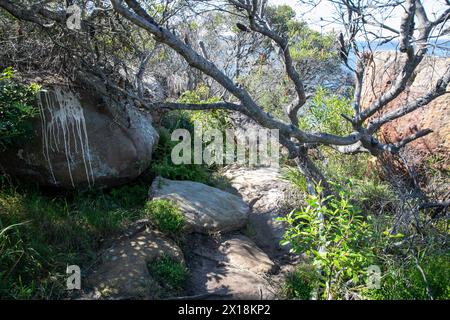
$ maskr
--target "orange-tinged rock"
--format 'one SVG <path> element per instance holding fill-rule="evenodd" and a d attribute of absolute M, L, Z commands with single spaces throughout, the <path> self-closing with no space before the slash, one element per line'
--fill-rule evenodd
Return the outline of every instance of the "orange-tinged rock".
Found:
<path fill-rule="evenodd" d="M 415 165 L 421 165 L 433 156 L 440 160 L 448 170 L 449 166 L 450 142 L 450 94 L 446 93 L 428 104 L 403 117 L 386 124 L 379 131 L 380 139 L 385 142 L 394 143 L 422 129 L 433 129 L 432 133 L 407 145 L 404 153 L 410 164 Z M 367 108 L 376 99 L 389 89 L 403 66 L 406 56 L 397 52 L 378 52 L 373 55 L 373 59 L 366 71 L 365 80 L 363 84 L 362 107 Z M 450 58 L 427 56 L 419 65 L 404 92 L 391 102 L 379 113 L 373 116 L 374 120 L 387 112 L 400 107 L 424 95 L 434 86 L 450 64 Z"/>

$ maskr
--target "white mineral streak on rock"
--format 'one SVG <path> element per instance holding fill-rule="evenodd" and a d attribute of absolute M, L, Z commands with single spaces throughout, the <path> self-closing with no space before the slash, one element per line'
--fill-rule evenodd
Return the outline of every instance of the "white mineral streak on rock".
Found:
<path fill-rule="evenodd" d="M 72 186 L 75 186 L 72 175 L 72 165 L 77 155 L 81 153 L 89 186 L 93 185 L 95 181 L 92 168 L 88 137 L 83 110 L 77 97 L 71 91 L 65 91 L 60 88 L 56 88 L 52 91 L 42 90 L 38 96 L 38 104 L 40 112 L 43 144 L 43 154 L 48 164 L 48 168 L 55 184 L 57 183 L 53 170 L 51 159 L 51 152 L 59 152 L 60 139 L 63 139 L 64 150 Z"/>

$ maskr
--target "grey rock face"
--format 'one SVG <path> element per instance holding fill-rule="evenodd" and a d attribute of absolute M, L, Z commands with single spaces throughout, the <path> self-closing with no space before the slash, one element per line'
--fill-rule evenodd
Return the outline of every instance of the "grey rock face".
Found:
<path fill-rule="evenodd" d="M 129 237 L 124 237 L 115 243 L 102 254 L 101 261 L 95 269 L 89 276 L 87 282 L 88 287 L 93 289 L 93 298 L 98 299 L 148 299 L 155 298 L 155 289 L 159 286 L 153 279 L 148 270 L 147 264 L 156 259 L 166 256 L 170 257 L 176 261 L 185 262 L 180 248 L 172 241 L 157 231 L 147 229 Z"/>
<path fill-rule="evenodd" d="M 165 199 L 173 201 L 180 209 L 186 220 L 188 230 L 206 234 L 218 232 L 224 233 L 240 229 L 246 225 L 249 212 L 249 208 L 242 199 L 237 196 L 221 190 L 200 183 L 189 181 L 174 181 L 158 177 L 152 184 L 150 192 L 150 198 L 155 199 Z"/>
<path fill-rule="evenodd" d="M 159 136 L 153 127 L 151 117 L 134 107 L 124 105 L 120 115 L 104 104 L 103 98 L 84 91 L 74 93 L 67 88 L 59 87 L 40 92 L 39 101 L 40 116 L 33 123 L 34 134 L 31 140 L 20 146 L 2 153 L 0 162 L 7 172 L 13 175 L 31 180 L 42 185 L 67 188 L 94 186 L 106 187 L 123 184 L 132 180 L 142 173 L 149 166 L 154 148 L 158 142 Z"/>
<path fill-rule="evenodd" d="M 269 280 L 271 274 L 277 271 L 278 267 L 271 261 L 269 257 L 248 238 L 242 235 L 236 234 L 231 234 L 218 241 L 200 235 L 194 236 L 191 240 L 193 250 L 189 254 L 189 265 L 192 275 L 189 286 L 191 293 L 200 294 L 204 294 L 213 299 L 252 299 L 256 300 L 265 299 L 274 299 L 276 295 L 276 288 L 274 288 Z"/>

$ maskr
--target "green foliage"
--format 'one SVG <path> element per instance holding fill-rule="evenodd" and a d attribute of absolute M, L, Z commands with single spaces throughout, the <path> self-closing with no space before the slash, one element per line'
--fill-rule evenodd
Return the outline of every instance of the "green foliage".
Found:
<path fill-rule="evenodd" d="M 297 169 L 289 167 L 288 167 L 283 170 L 282 175 L 283 179 L 284 179 L 290 182 L 300 190 L 300 191 L 307 192 L 307 182 L 305 176 Z"/>
<path fill-rule="evenodd" d="M 295 11 L 290 7 L 286 5 L 279 6 L 268 6 L 266 12 L 266 18 L 276 31 L 287 36 L 290 40 L 289 45 L 291 56 L 296 67 L 299 73 L 308 77 L 308 74 L 314 74 L 314 69 L 327 70 L 331 73 L 339 69 L 339 59 L 337 59 L 335 44 L 336 35 L 330 34 L 321 34 L 309 28 L 306 23 L 295 19 Z M 293 90 L 292 83 L 286 75 L 283 69 L 280 69 L 278 65 L 270 62 L 273 55 L 273 44 L 267 40 L 260 49 L 257 63 L 248 74 L 242 73 L 238 80 L 253 96 L 257 97 L 257 101 L 264 111 L 268 112 L 280 119 L 288 121 L 282 107 L 291 101 Z"/>
<path fill-rule="evenodd" d="M 309 281 L 304 273 L 287 276 L 284 290 L 289 297 L 307 298 L 310 287 L 319 288 L 319 298 L 333 298 L 337 299 L 355 297 L 373 299 L 429 299 L 426 282 L 417 265 L 421 266 L 428 283 L 430 294 L 435 299 L 449 299 L 449 283 L 448 270 L 450 262 L 447 247 L 448 223 L 438 219 L 433 221 L 427 212 L 410 212 L 415 205 L 409 197 L 405 201 L 399 191 L 380 177 L 377 160 L 368 154 L 344 155 L 330 148 L 320 147 L 310 152 L 318 167 L 331 182 L 332 190 L 340 197 L 321 199 L 320 192 L 314 196 L 308 196 L 305 207 L 292 213 L 282 220 L 288 223 L 285 239 L 286 244 L 290 243 L 297 254 L 306 253 L 311 257 L 316 267 L 320 266 L 322 271 L 317 282 Z M 312 101 L 311 106 L 302 116 L 300 126 L 303 130 L 322 131 L 339 135 L 346 135 L 352 130 L 351 126 L 340 114 L 350 115 L 352 111 L 350 100 L 330 93 L 320 88 Z M 381 289 L 368 289 L 363 280 L 366 280 L 366 269 L 370 264 L 379 265 L 382 271 Z M 284 177 L 306 193 L 306 183 L 302 174 L 296 169 L 286 169 Z M 420 230 L 413 228 L 411 224 L 399 223 L 399 212 L 403 216 L 413 216 Z M 396 233 L 392 234 L 394 224 L 398 226 Z M 322 247 L 326 253 L 321 254 L 318 249 Z M 323 215 L 323 220 L 318 219 L 319 214 Z M 440 161 L 435 162 L 442 168 Z M 416 264 L 415 255 L 419 258 Z"/>
<path fill-rule="evenodd" d="M 314 60 L 331 62 L 330 60 L 338 61 L 337 56 L 337 50 L 334 49 L 335 39 L 335 35 L 331 33 L 323 35 L 318 32 L 311 29 L 304 23 L 295 22 L 290 24 L 291 47 L 290 48 L 291 55 L 294 61 Z"/>
<path fill-rule="evenodd" d="M 136 184 L 131 184 L 118 187 L 112 188 L 107 195 L 103 195 L 104 197 L 108 197 L 111 201 L 121 207 L 126 208 L 139 208 L 143 206 L 148 196 L 148 185 L 144 183 L 140 183 Z"/>
<path fill-rule="evenodd" d="M 311 101 L 311 105 L 300 119 L 299 125 L 301 129 L 310 131 L 325 132 L 337 135 L 345 135 L 350 133 L 352 129 L 350 123 L 344 119 L 341 115 L 351 116 L 352 114 L 351 100 L 329 92 L 325 88 L 319 87 L 316 92 L 315 95 Z"/>
<path fill-rule="evenodd" d="M 202 125 L 204 129 L 217 129 L 224 133 L 226 129 L 230 126 L 227 113 L 223 110 L 212 110 L 210 111 L 176 111 L 167 113 L 162 120 L 162 125 L 166 130 L 160 130 L 160 140 L 151 166 L 151 170 L 154 175 L 163 177 L 174 180 L 185 180 L 194 181 L 210 185 L 214 185 L 217 182 L 212 178 L 212 173 L 215 168 L 209 167 L 205 165 L 189 164 L 173 164 L 171 157 L 172 149 L 180 142 L 176 141 L 172 141 L 169 133 L 176 129 L 185 129 L 189 131 L 192 137 L 194 137 L 194 123 Z M 187 91 L 179 98 L 178 102 L 196 104 L 219 102 L 219 98 L 210 96 L 208 87 L 205 85 L 199 85 L 197 89 L 192 91 Z M 194 162 L 194 153 L 192 152 L 191 164 Z"/>
<path fill-rule="evenodd" d="M 288 35 L 290 40 L 290 49 L 291 55 L 295 62 L 300 62 L 309 59 L 317 61 L 333 60 L 337 62 L 337 52 L 335 49 L 335 41 L 336 37 L 333 33 L 323 34 L 309 28 L 305 22 L 296 20 L 295 17 L 296 15 L 294 10 L 288 5 L 280 5 L 278 6 L 269 6 L 266 11 L 266 16 L 273 27 L 280 33 Z"/>
<path fill-rule="evenodd" d="M 165 233 L 172 234 L 176 234 L 180 233 L 183 228 L 185 222 L 184 217 L 177 206 L 168 200 L 164 199 L 155 199 L 157 200 L 148 201 L 145 206 L 145 213 L 157 227 L 161 231 Z"/>
<path fill-rule="evenodd" d="M 293 8 L 288 5 L 281 5 L 277 6 L 268 6 L 266 10 L 266 16 L 271 25 L 280 33 L 284 33 L 288 32 L 289 28 L 288 24 L 294 20 L 296 14 Z"/>
<path fill-rule="evenodd" d="M 384 212 L 393 212 L 395 207 L 398 203 L 398 198 L 391 186 L 387 183 L 378 179 L 373 179 L 368 178 L 356 180 L 349 179 L 345 186 L 352 199 L 357 199 L 359 205 L 363 210 L 372 214 L 378 214 Z"/>
<path fill-rule="evenodd" d="M 288 222 L 284 244 L 290 243 L 297 254 L 305 253 L 311 257 L 315 266 L 321 267 L 322 273 L 317 280 L 308 280 L 308 273 L 288 275 L 283 292 L 289 297 L 305 299 L 310 288 L 323 288 L 318 298 L 330 298 L 339 299 L 354 296 L 364 299 L 430 299 L 427 288 L 427 282 L 432 299 L 448 299 L 450 290 L 448 271 L 450 261 L 445 238 L 448 231 L 448 225 L 437 222 L 430 223 L 429 217 L 423 212 L 417 219 L 422 228 L 419 236 L 413 228 L 401 227 L 404 234 L 397 232 L 392 234 L 392 227 L 396 219 L 392 212 L 398 212 L 403 205 L 388 185 L 373 178 L 363 178 L 348 179 L 344 185 L 332 183 L 334 191 L 339 194 L 339 198 L 332 198 L 319 199 L 320 189 L 317 196 L 308 196 L 305 207 L 298 211 L 292 213 L 282 220 Z M 382 272 L 381 289 L 368 289 L 364 283 L 366 279 L 366 268 L 372 264 L 380 266 Z M 322 247 L 326 253 L 321 254 L 318 249 Z M 323 214 L 323 224 L 318 217 Z M 348 199 L 352 199 L 352 205 L 349 205 Z M 423 269 L 423 276 L 417 265 Z M 364 218 L 360 212 L 366 212 Z M 419 258 L 416 264 L 415 255 Z M 359 210 L 355 204 L 364 210 Z"/>
<path fill-rule="evenodd" d="M 195 122 L 202 125 L 206 129 L 218 129 L 224 132 L 230 125 L 228 118 L 227 112 L 224 110 L 211 110 L 205 111 L 183 111 L 184 115 L 189 119 L 191 123 Z M 206 85 L 202 84 L 197 87 L 196 90 L 184 92 L 178 100 L 179 103 L 198 104 L 213 103 L 220 102 L 220 98 L 215 96 L 210 96 L 209 88 Z"/>
<path fill-rule="evenodd" d="M 448 188 L 448 181 L 450 181 L 450 170 L 449 161 L 450 159 L 447 154 L 442 154 L 437 153 L 437 154 L 430 155 L 428 159 L 424 163 L 419 166 L 415 168 L 416 173 L 420 181 L 427 181 L 423 185 L 424 192 L 432 198 L 443 199 L 447 198 Z"/>
<path fill-rule="evenodd" d="M 282 291 L 284 296 L 289 299 L 296 299 L 307 300 L 311 299 L 312 294 L 319 284 L 319 275 L 316 268 L 314 266 L 307 264 L 302 264 L 297 266 L 295 270 L 287 275 L 284 284 Z"/>
<path fill-rule="evenodd" d="M 335 185 L 345 189 L 351 199 L 357 200 L 360 207 L 371 214 L 377 213 L 381 210 L 388 210 L 392 208 L 392 204 L 397 200 L 394 192 L 387 182 L 381 180 L 378 174 L 377 168 L 376 158 L 368 154 L 346 155 L 327 147 L 319 147 L 316 151 L 316 164 L 328 179 L 335 182 Z M 300 127 L 305 130 L 312 131 L 320 131 L 338 135 L 348 135 L 352 130 L 351 124 L 342 117 L 341 114 L 349 116 L 353 113 L 350 99 L 331 93 L 323 88 L 319 88 L 311 102 L 310 107 L 300 119 Z"/>
<path fill-rule="evenodd" d="M 282 244 L 292 246 L 292 250 L 298 254 L 305 253 L 313 259 L 314 265 L 319 266 L 322 271 L 319 282 L 321 286 L 325 289 L 322 298 L 329 297 L 342 297 L 342 287 L 351 280 L 354 286 L 363 282 L 366 271 L 373 256 L 373 249 L 368 245 L 372 236 L 372 231 L 367 221 L 370 221 L 370 217 L 363 217 L 357 207 L 351 204 L 347 194 L 342 191 L 338 198 L 334 196 L 323 197 L 322 190 L 319 184 L 316 195 L 309 195 L 306 200 L 306 206 L 287 215 L 279 220 L 286 222 L 288 226 Z"/>
<path fill-rule="evenodd" d="M 161 286 L 169 291 L 180 291 L 185 285 L 189 277 L 189 272 L 183 263 L 175 260 L 167 256 L 164 256 L 160 258 L 152 261 L 148 263 L 148 268 L 152 278 L 159 282 Z"/>
<path fill-rule="evenodd" d="M 414 261 L 409 261 L 402 263 L 397 260 L 392 260 L 387 267 L 383 275 L 380 289 L 375 289 L 367 290 L 366 297 L 378 300 L 425 300 L 430 299 L 424 278 Z M 450 278 L 449 274 L 450 264 L 450 255 L 448 254 L 438 255 L 434 254 L 424 258 L 418 262 L 425 275 L 430 291 L 432 298 L 438 300 L 448 300 L 450 297 Z"/>
<path fill-rule="evenodd" d="M 7 68 L 0 73 L 0 146 L 4 147 L 18 141 L 19 138 L 25 138 L 30 135 L 32 129 L 30 120 L 38 114 L 37 108 L 32 105 L 35 99 L 35 93 L 39 90 L 39 86 L 35 84 L 25 85 L 20 84 L 13 80 L 14 73 L 12 68 Z"/>
<path fill-rule="evenodd" d="M 160 138 L 151 166 L 151 172 L 156 176 L 161 176 L 168 179 L 175 180 L 185 180 L 194 181 L 206 184 L 213 184 L 210 169 L 204 165 L 188 164 L 184 164 L 174 165 L 171 159 L 171 152 L 173 148 L 178 142 L 174 141 L 171 141 L 169 134 L 164 131 L 160 131 Z"/>
<path fill-rule="evenodd" d="M 0 298 L 29 299 L 65 298 L 66 265 L 76 264 L 82 267 L 93 263 L 102 240 L 120 232 L 131 222 L 144 217 L 142 208 L 145 202 L 144 192 L 148 192 L 145 186 L 126 186 L 108 191 L 94 191 L 79 193 L 70 193 L 66 195 L 47 195 L 30 188 L 13 189 L 6 187 L 0 188 Z"/>

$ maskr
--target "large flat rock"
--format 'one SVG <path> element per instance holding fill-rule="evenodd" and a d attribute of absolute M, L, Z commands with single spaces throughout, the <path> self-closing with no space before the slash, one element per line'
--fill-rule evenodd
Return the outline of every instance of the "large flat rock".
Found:
<path fill-rule="evenodd" d="M 219 240 L 205 237 L 200 235 L 193 235 L 190 241 L 191 245 L 191 250 L 187 253 L 188 261 L 192 276 L 190 280 L 189 288 L 191 294 L 204 294 L 206 298 L 217 299 L 250 299 L 254 300 L 267 299 L 273 299 L 276 295 L 276 290 L 269 279 L 271 275 L 279 269 L 263 251 L 259 248 L 248 238 L 239 234 L 231 234 Z"/>
<path fill-rule="evenodd" d="M 99 299 L 148 299 L 157 298 L 157 292 L 158 284 L 154 281 L 149 273 L 147 263 L 164 256 L 168 256 L 178 261 L 184 261 L 183 254 L 180 248 L 172 241 L 159 232 L 154 230 L 147 229 L 130 236 L 124 236 L 101 254 L 101 261 L 89 276 L 87 282 L 88 287 L 93 290 L 92 298 Z"/>
<path fill-rule="evenodd" d="M 226 259 L 230 265 L 240 269 L 244 269 L 257 274 L 271 273 L 275 272 L 277 268 L 267 255 L 252 241 L 248 237 L 241 235 L 236 235 L 229 238 L 222 242 L 218 250 Z"/>
<path fill-rule="evenodd" d="M 186 220 L 188 230 L 205 234 L 209 234 L 218 232 L 223 233 L 234 231 L 244 227 L 247 222 L 249 211 L 248 205 L 239 197 L 230 193 L 200 183 L 189 181 L 175 181 L 157 177 L 151 186 L 150 195 L 150 199 L 166 199 L 175 203 L 180 209 Z"/>

